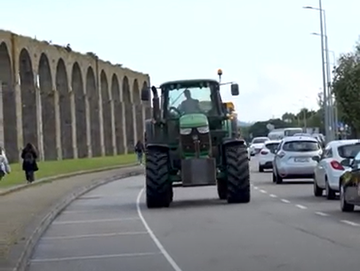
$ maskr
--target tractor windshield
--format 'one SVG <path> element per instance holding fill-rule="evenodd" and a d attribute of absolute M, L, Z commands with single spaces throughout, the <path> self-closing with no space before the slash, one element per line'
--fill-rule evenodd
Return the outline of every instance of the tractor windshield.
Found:
<path fill-rule="evenodd" d="M 175 89 L 169 90 L 168 97 L 167 110 L 171 113 L 177 113 L 181 115 L 185 114 L 194 113 L 203 113 L 208 115 L 212 115 L 214 110 L 216 111 L 213 105 L 211 98 L 211 86 L 205 86 L 201 87 L 197 86 L 192 87 L 182 87 Z"/>

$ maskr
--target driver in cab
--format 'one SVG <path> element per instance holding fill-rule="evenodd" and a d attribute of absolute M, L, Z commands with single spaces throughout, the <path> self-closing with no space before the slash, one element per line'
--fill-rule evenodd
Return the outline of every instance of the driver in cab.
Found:
<path fill-rule="evenodd" d="M 197 113 L 201 112 L 201 110 L 199 106 L 199 100 L 195 99 L 192 98 L 189 89 L 184 90 L 184 94 L 186 98 L 180 105 L 179 108 L 180 111 L 186 113 Z"/>

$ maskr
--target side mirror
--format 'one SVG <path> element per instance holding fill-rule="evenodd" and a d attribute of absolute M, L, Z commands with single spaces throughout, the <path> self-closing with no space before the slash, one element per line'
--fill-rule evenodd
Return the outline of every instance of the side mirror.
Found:
<path fill-rule="evenodd" d="M 142 89 L 141 94 L 141 100 L 144 101 L 149 101 L 150 99 L 150 89 L 147 87 L 146 87 Z"/>
<path fill-rule="evenodd" d="M 232 96 L 238 96 L 239 94 L 239 88 L 238 84 L 231 84 L 231 92 Z"/>
<path fill-rule="evenodd" d="M 319 156 L 316 156 L 312 157 L 312 160 L 315 161 L 319 163 L 320 161 L 320 157 Z"/>

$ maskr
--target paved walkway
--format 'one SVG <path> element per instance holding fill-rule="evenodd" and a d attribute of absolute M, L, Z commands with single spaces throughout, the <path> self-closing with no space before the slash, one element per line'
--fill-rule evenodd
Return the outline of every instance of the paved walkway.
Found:
<path fill-rule="evenodd" d="M 95 181 L 112 177 L 134 171 L 142 170 L 142 167 L 134 166 L 135 167 L 115 169 L 108 171 L 82 175 L 65 179 L 37 185 L 23 190 L 0 197 L 0 270 L 7 270 L 12 267 L 20 255 L 23 249 L 27 239 L 33 232 L 40 221 L 51 209 L 58 202 L 72 191 L 85 185 L 88 185 Z"/>

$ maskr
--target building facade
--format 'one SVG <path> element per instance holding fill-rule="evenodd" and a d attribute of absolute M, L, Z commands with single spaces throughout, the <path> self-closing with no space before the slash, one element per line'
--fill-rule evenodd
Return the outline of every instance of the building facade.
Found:
<path fill-rule="evenodd" d="M 50 45 L 47 41 L 40 41 L 0 30 L 0 144 L 5 148 L 9 161 L 17 161 L 21 150 L 28 141 L 35 145 L 39 152 L 41 160 L 53 160 L 92 157 L 125 154 L 132 150 L 136 140 L 143 137 L 144 120 L 150 113 L 149 104 L 141 101 L 141 89 L 150 84 L 149 75 L 124 68 L 120 65 L 115 65 L 101 60 L 93 53 L 81 54 L 73 51 L 67 46 Z"/>

